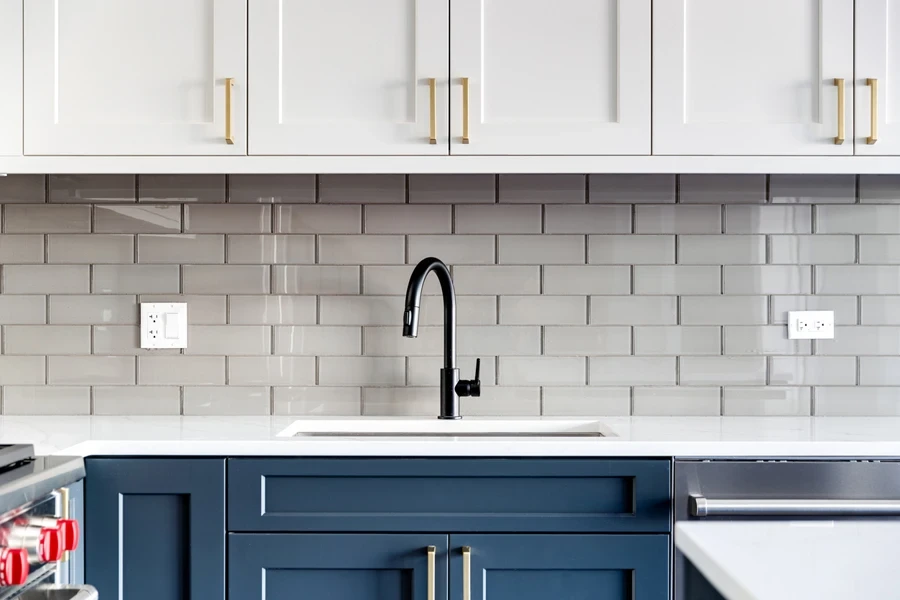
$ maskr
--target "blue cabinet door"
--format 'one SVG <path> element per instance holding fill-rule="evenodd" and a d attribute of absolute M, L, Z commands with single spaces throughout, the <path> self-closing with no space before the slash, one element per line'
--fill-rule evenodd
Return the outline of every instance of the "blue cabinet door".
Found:
<path fill-rule="evenodd" d="M 463 589 L 467 570 L 471 600 L 545 600 L 550 599 L 583 600 L 666 600 L 668 596 L 669 538 L 665 535 L 552 535 L 510 534 L 476 535 L 463 534 L 450 536 L 450 600 L 463 600 Z M 468 560 L 464 552 L 468 548 Z"/>
<path fill-rule="evenodd" d="M 429 584 L 434 586 L 434 600 L 447 600 L 448 536 L 435 534 L 228 534 L 228 582 L 229 598 L 233 600 L 293 600 L 300 598 L 338 600 L 427 600 Z M 433 558 L 429 556 L 429 547 L 434 547 Z"/>
<path fill-rule="evenodd" d="M 96 587 L 104 600 L 225 600 L 225 459 L 145 459 L 94 458 L 86 460 L 85 499 L 85 580 Z"/>

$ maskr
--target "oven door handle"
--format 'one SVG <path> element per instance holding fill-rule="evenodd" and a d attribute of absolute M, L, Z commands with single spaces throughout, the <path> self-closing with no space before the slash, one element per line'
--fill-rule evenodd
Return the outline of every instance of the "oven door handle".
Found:
<path fill-rule="evenodd" d="M 690 512 L 693 517 L 761 517 L 792 516 L 796 517 L 809 516 L 813 517 L 826 516 L 900 516 L 900 500 L 871 499 L 738 499 L 708 498 L 702 495 L 690 495 Z"/>

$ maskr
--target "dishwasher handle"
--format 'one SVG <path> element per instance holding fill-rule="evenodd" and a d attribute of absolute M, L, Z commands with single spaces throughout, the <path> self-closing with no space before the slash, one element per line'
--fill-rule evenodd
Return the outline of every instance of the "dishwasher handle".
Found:
<path fill-rule="evenodd" d="M 702 495 L 690 495 L 690 512 L 693 517 L 767 517 L 786 516 L 799 517 L 844 516 L 848 517 L 869 516 L 900 516 L 900 500 L 875 499 L 873 500 L 861 499 L 726 499 L 708 498 Z"/>

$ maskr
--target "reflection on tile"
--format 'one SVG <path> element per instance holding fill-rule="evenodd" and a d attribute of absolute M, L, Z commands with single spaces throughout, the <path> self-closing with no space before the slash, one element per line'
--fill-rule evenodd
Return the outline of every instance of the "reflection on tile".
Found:
<path fill-rule="evenodd" d="M 811 389 L 807 387 L 794 387 L 790 388 L 770 386 L 766 387 L 727 387 L 723 388 L 722 407 L 722 415 L 727 416 L 809 416 L 811 412 Z"/>
<path fill-rule="evenodd" d="M 95 234 L 91 235 L 75 234 L 52 234 L 47 236 L 48 263 L 82 264 L 101 263 L 132 263 L 134 259 L 134 237 L 130 235 L 114 234 Z M 0 250 L 2 250 L 2 243 L 0 243 Z"/>
<path fill-rule="evenodd" d="M 891 205 L 845 206 L 826 206 L 816 207 L 816 233 L 881 234 L 897 234 L 897 224 L 900 220 L 900 206 Z"/>
<path fill-rule="evenodd" d="M 496 176 L 488 174 L 464 174 L 460 175 L 426 174 L 426 175 L 409 175 L 409 203 L 458 204 L 481 203 L 494 203 L 496 199 Z"/>
<path fill-rule="evenodd" d="M 761 296 L 701 296 L 685 297 L 681 299 L 681 323 L 685 325 L 745 325 L 766 324 L 768 320 L 768 297 Z"/>
<path fill-rule="evenodd" d="M 646 174 L 590 174 L 589 179 L 589 202 L 603 204 L 623 203 L 628 204 L 657 204 L 674 203 L 676 199 L 676 176 L 663 174 L 658 175 Z"/>
<path fill-rule="evenodd" d="M 301 233 L 350 234 L 362 232 L 362 208 L 358 205 L 309 205 L 295 206 L 275 206 L 275 233 Z"/>
<path fill-rule="evenodd" d="M 271 205 L 246 205 L 234 204 L 226 206 L 206 205 L 184 205 L 184 230 L 188 233 L 270 233 L 272 229 Z"/>
<path fill-rule="evenodd" d="M 842 204 L 853 204 L 856 200 L 856 175 L 795 175 L 775 174 L 770 176 L 770 195 L 772 203 L 819 204 L 833 203 Z"/>
<path fill-rule="evenodd" d="M 140 202 L 173 202 L 177 203 L 188 202 L 225 202 L 225 175 L 182 175 L 138 175 L 139 198 Z"/>
<path fill-rule="evenodd" d="M 642 206 L 635 206 L 635 233 L 681 234 L 722 233 L 721 219 L 721 206 L 701 206 L 676 205 Z"/>
<path fill-rule="evenodd" d="M 264 265 L 182 265 L 183 292 L 191 294 L 210 294 L 253 293 L 264 294 L 269 293 L 269 286 L 270 280 L 269 267 Z"/>
<path fill-rule="evenodd" d="M 86 326 L 35 325 L 24 325 L 20 326 L 5 326 L 3 332 L 4 354 L 11 355 L 74 355 L 91 353 L 91 328 Z"/>
<path fill-rule="evenodd" d="M 555 234 L 559 233 L 582 234 L 630 234 L 632 230 L 632 210 L 630 206 L 618 205 L 585 205 L 573 204 L 571 205 L 548 205 L 544 207 L 544 233 Z"/>
<path fill-rule="evenodd" d="M 319 176 L 319 202 L 326 203 L 372 204 L 383 203 L 404 203 L 406 199 L 406 176 L 394 174 L 376 174 L 354 175 L 333 174 Z"/>
<path fill-rule="evenodd" d="M 853 296 L 827 296 L 823 295 L 803 296 L 777 296 L 772 296 L 772 324 L 787 324 L 789 311 L 818 310 L 829 310 L 834 311 L 836 325 L 857 324 L 857 298 Z"/>
<path fill-rule="evenodd" d="M 726 326 L 724 330 L 725 348 L 725 354 L 730 355 L 806 355 L 811 354 L 811 340 L 789 339 L 785 326 L 770 326 L 751 327 L 737 326 Z"/>
<path fill-rule="evenodd" d="M 225 385 L 225 356 L 178 356 L 144 356 L 138 357 L 138 385 Z"/>
<path fill-rule="evenodd" d="M 253 415 L 270 415 L 270 391 L 268 387 L 255 386 L 251 387 L 231 386 L 214 387 L 210 386 L 194 387 L 188 386 L 184 387 L 183 408 L 183 415 L 228 415 L 232 416 Z"/>
<path fill-rule="evenodd" d="M 177 205 L 168 206 L 164 205 L 118 206 L 103 206 L 99 205 L 94 207 L 94 231 L 98 233 L 176 233 L 181 231 L 182 225 L 182 207 Z"/>
<path fill-rule="evenodd" d="M 316 359 L 312 357 L 291 357 L 285 356 L 259 357 L 241 356 L 239 357 L 230 357 L 228 363 L 228 377 L 229 385 L 279 385 L 284 386 L 301 385 L 313 385 L 315 381 Z M 320 363 L 330 359 L 321 358 Z M 324 385 L 324 380 L 319 382 Z"/>
<path fill-rule="evenodd" d="M 677 387 L 666 388 L 662 387 L 635 387 L 633 393 L 634 416 L 718 416 L 720 412 L 720 392 L 718 387 L 705 388 Z"/>
<path fill-rule="evenodd" d="M 859 199 L 861 203 L 900 203 L 900 175 L 859 175 Z"/>
<path fill-rule="evenodd" d="M 677 320 L 677 298 L 673 296 L 638 297 L 634 296 L 592 296 L 590 300 L 590 325 L 616 325 L 626 323 L 630 325 L 666 325 L 675 324 Z"/>
<path fill-rule="evenodd" d="M 274 294 L 358 294 L 360 283 L 360 267 L 356 266 L 273 266 L 274 284 Z"/>
<path fill-rule="evenodd" d="M 49 322 L 55 324 L 137 324 L 139 311 L 137 307 L 136 297 L 132 295 L 52 295 L 49 300 Z"/>
<path fill-rule="evenodd" d="M 684 356 L 679 359 L 680 385 L 766 385 L 766 357 L 734 357 L 730 356 L 716 357 L 704 357 Z"/>
<path fill-rule="evenodd" d="M 228 176 L 229 202 L 236 203 L 315 203 L 315 175 L 274 175 L 242 174 Z"/>
<path fill-rule="evenodd" d="M 30 235 L 13 235 L 0 235 L 0 264 L 21 264 L 42 263 L 44 255 L 44 240 L 43 236 L 38 234 Z"/>
<path fill-rule="evenodd" d="M 845 355 L 849 356 L 866 355 L 900 355 L 900 327 L 892 326 L 837 326 L 835 330 L 834 339 L 825 339 L 817 341 L 816 348 L 816 355 Z"/>
<path fill-rule="evenodd" d="M 5 385 L 3 391 L 3 402 L 4 414 L 11 415 L 86 415 L 91 414 L 91 391 L 89 387 L 71 386 L 13 386 Z"/>
<path fill-rule="evenodd" d="M 861 324 L 866 325 L 900 325 L 900 296 L 863 296 L 861 299 Z M 836 324 L 856 324 L 855 320 L 842 323 L 838 320 L 838 314 L 836 311 Z M 854 303 L 857 298 L 853 297 Z"/>
<path fill-rule="evenodd" d="M 764 264 L 766 260 L 766 237 L 762 235 L 718 235 L 678 235 L 678 264 L 726 265 L 733 264 Z M 782 236 L 773 236 L 774 240 Z"/>
<path fill-rule="evenodd" d="M 586 266 L 564 266 L 548 265 L 543 268 L 543 292 L 547 294 L 598 295 L 611 295 L 628 294 L 631 290 L 631 268 L 626 266 L 600 266 L 596 265 Z"/>
<path fill-rule="evenodd" d="M 96 294 L 129 294 L 152 293 L 171 293 L 179 291 L 179 265 L 94 265 L 92 271 L 92 292 Z"/>
<path fill-rule="evenodd" d="M 859 385 L 900 385 L 900 357 L 893 356 L 889 357 L 868 357 L 864 356 L 859 358 Z M 852 384 L 852 381 L 830 382 L 821 382 L 824 384 Z M 853 359 L 850 357 L 846 357 L 841 359 L 833 359 L 840 360 Z"/>
<path fill-rule="evenodd" d="M 234 325 L 191 325 L 188 329 L 189 344 L 184 354 L 203 355 L 226 355 L 230 356 L 247 355 L 266 355 L 271 354 L 272 345 L 271 336 L 271 328 L 266 326 Z"/>
<path fill-rule="evenodd" d="M 237 295 L 231 295 L 229 306 L 229 322 L 233 324 L 259 324 L 263 325 L 282 324 L 312 324 L 316 322 L 316 296 L 279 295 L 261 296 Z"/>
<path fill-rule="evenodd" d="M 0 204 L 29 203 L 27 204 L 40 203 L 44 203 L 46 199 L 45 175 L 22 175 L 10 174 L 4 177 L 0 177 Z"/>
<path fill-rule="evenodd" d="M 721 272 L 720 268 L 716 266 L 646 266 L 642 265 L 634 267 L 634 293 L 652 295 L 692 295 L 715 294 L 720 292 L 721 286 L 720 278 Z"/>
<path fill-rule="evenodd" d="M 246 263 L 251 264 L 311 264 L 315 262 L 315 236 L 309 235 L 245 235 L 229 234 L 227 238 L 227 246 L 228 262 L 234 264 Z"/>
<path fill-rule="evenodd" d="M 815 416 L 874 416 L 893 417 L 900 416 L 900 398 L 895 387 L 851 387 L 815 387 Z"/>
<path fill-rule="evenodd" d="M 497 383 L 501 385 L 584 385 L 586 381 L 586 359 L 581 357 L 548 357 L 501 357 Z"/>
<path fill-rule="evenodd" d="M 559 387 L 545 386 L 543 389 L 542 416 L 626 416 L 630 414 L 631 404 L 631 392 L 629 387 Z"/>
<path fill-rule="evenodd" d="M 559 174 L 547 175 L 525 174 L 499 175 L 499 203 L 532 203 L 543 204 L 566 203 L 586 203 L 586 176 L 576 174 Z"/>
<path fill-rule="evenodd" d="M 452 215 L 451 206 L 430 205 L 415 206 L 409 205 L 375 205 L 365 207 L 365 230 L 367 234 L 394 233 L 406 234 L 412 232 L 424 234 L 450 234 L 452 229 Z"/>
<path fill-rule="evenodd" d="M 796 236 L 786 235 L 770 236 L 770 263 L 797 264 L 803 265 L 810 264 L 831 264 L 854 263 L 856 259 L 856 238 L 851 235 L 834 235 L 817 234 Z"/>
<path fill-rule="evenodd" d="M 338 356 L 359 355 L 362 344 L 362 329 L 358 327 L 310 326 L 280 326 L 275 328 L 274 354 L 281 355 Z"/>
<path fill-rule="evenodd" d="M 4 207 L 4 233 L 89 233 L 91 229 L 91 207 L 87 205 L 26 205 L 8 205 Z"/>
<path fill-rule="evenodd" d="M 182 302 L 187 304 L 189 324 L 226 324 L 226 297 L 222 295 L 196 295 L 174 294 L 143 294 L 138 298 L 139 302 Z"/>
<path fill-rule="evenodd" d="M 596 326 L 592 327 L 576 326 L 546 326 L 544 330 L 544 354 L 549 355 L 576 356 L 627 355 L 631 353 L 631 328 L 626 326 Z"/>
<path fill-rule="evenodd" d="M 776 356 L 770 358 L 770 367 L 769 384 L 777 385 L 855 385 L 857 376 L 856 369 L 856 357 L 823 357 L 819 356 L 793 357 L 782 357 Z"/>
<path fill-rule="evenodd" d="M 734 234 L 807 234 L 812 232 L 812 215 L 810 206 L 778 206 L 772 205 L 764 206 L 730 205 L 725 207 L 725 233 Z M 816 229 L 821 233 L 823 229 Z"/>
<path fill-rule="evenodd" d="M 401 357 L 321 357 L 319 361 L 319 384 L 329 386 L 333 385 L 342 386 L 349 385 L 400 386 L 405 384 L 405 359 Z M 311 357 L 307 360 L 314 361 Z"/>
<path fill-rule="evenodd" d="M 161 415 L 181 415 L 181 392 L 179 388 L 174 386 L 146 386 L 142 387 L 130 386 L 93 386 L 93 415 L 140 415 L 144 416 Z"/>
<path fill-rule="evenodd" d="M 49 175 L 48 187 L 50 203 L 134 203 L 136 199 L 136 176 L 124 174 L 107 174 L 101 175 L 78 174 L 74 175 Z"/>
<path fill-rule="evenodd" d="M 90 292 L 90 266 L 86 265 L 4 265 L 2 271 L 2 284 L 4 293 L 11 294 L 81 294 Z"/>
<path fill-rule="evenodd" d="M 602 385 L 674 385 L 676 381 L 676 357 L 636 357 L 605 357 L 589 359 L 590 375 L 589 382 L 591 386 Z"/>
<path fill-rule="evenodd" d="M 138 263 L 199 264 L 209 264 L 224 263 L 225 257 L 225 235 L 168 234 L 137 236 L 138 250 Z"/>
<path fill-rule="evenodd" d="M 724 266 L 723 271 L 723 293 L 731 295 L 774 294 L 808 294 L 812 292 L 812 268 L 808 266 L 780 265 L 766 265 L 764 266 Z"/>
<path fill-rule="evenodd" d="M 48 360 L 48 383 L 53 384 L 110 385 L 135 385 L 135 357 L 109 356 L 49 356 Z"/>
<path fill-rule="evenodd" d="M 636 326 L 634 330 L 634 355 L 716 355 L 721 354 L 721 332 L 718 326 L 668 326 L 660 327 Z"/>
<path fill-rule="evenodd" d="M 359 387 L 275 387 L 274 391 L 274 407 L 273 414 L 277 415 L 342 416 L 357 416 L 361 414 L 361 391 Z"/>
<path fill-rule="evenodd" d="M 446 235 L 416 235 L 408 235 L 408 264 L 415 264 L 422 259 L 431 256 L 439 256 L 447 265 L 462 264 L 493 264 L 495 260 L 495 252 L 496 240 L 494 235 L 466 235 L 462 234 Z"/>
<path fill-rule="evenodd" d="M 181 353 L 181 349 L 140 349 L 140 332 L 138 327 L 134 325 L 101 325 L 93 327 L 93 354 L 105 355 L 176 355 Z"/>
<path fill-rule="evenodd" d="M 675 262 L 675 236 L 657 235 L 591 235 L 588 244 L 589 262 L 593 264 L 619 264 L 623 265 L 632 264 L 671 264 Z"/>
<path fill-rule="evenodd" d="M 679 202 L 684 203 L 722 204 L 746 203 L 757 204 L 766 203 L 766 176 L 753 174 L 686 174 L 679 176 Z"/>

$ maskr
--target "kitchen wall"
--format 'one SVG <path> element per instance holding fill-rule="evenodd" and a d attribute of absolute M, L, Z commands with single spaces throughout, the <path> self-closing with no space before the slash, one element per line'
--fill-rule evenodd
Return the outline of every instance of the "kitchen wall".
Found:
<path fill-rule="evenodd" d="M 460 366 L 463 378 L 472 376 L 475 357 L 482 357 L 483 398 L 462 400 L 464 415 L 900 415 L 900 178 L 891 176 L 513 175 L 206 176 L 53 175 L 0 177 L 2 211 L 0 313 L 0 378 L 3 414 L 206 414 L 435 415 L 439 407 L 436 383 L 441 362 L 442 313 L 436 280 L 429 281 L 419 339 L 402 339 L 399 324 L 410 265 L 430 254 L 452 265 L 458 296 Z M 138 349 L 137 302 L 183 300 L 189 302 L 189 347 L 185 352 Z M 793 309 L 835 310 L 837 339 L 815 342 L 786 340 L 786 312 Z"/>

